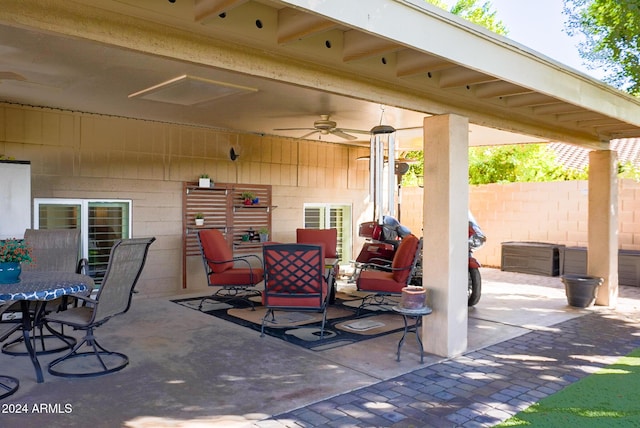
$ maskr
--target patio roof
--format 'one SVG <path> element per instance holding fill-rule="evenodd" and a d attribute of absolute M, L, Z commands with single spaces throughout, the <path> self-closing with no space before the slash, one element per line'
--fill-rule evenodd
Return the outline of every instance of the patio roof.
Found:
<path fill-rule="evenodd" d="M 578 146 L 561 143 L 549 143 L 549 148 L 555 152 L 559 162 L 566 168 L 584 169 L 589 165 L 589 150 Z M 636 167 L 640 166 L 640 139 L 635 138 L 629 139 L 621 139 L 611 141 L 610 148 L 617 152 L 617 159 L 620 164 L 630 163 Z"/>
<path fill-rule="evenodd" d="M 22 2 L 0 0 L 0 22 L 3 56 L 0 65 L 0 99 L 9 102 L 253 132 L 263 135 L 302 136 L 300 130 L 275 131 L 279 128 L 309 128 L 323 114 L 330 114 L 340 128 L 367 131 L 380 122 L 380 105 L 386 106 L 384 122 L 397 128 L 421 126 L 424 115 L 453 113 L 469 117 L 472 124 L 471 144 L 527 142 L 544 140 L 569 142 L 590 148 L 606 148 L 610 139 L 640 137 L 640 101 L 512 41 L 418 0 L 379 0 L 334 2 L 311 0 L 220 0 L 170 1 L 144 0 L 53 2 L 41 0 Z M 190 75 L 219 87 L 243 87 L 248 91 L 192 104 L 133 98 L 129 95 L 183 74 Z M 422 146 L 420 130 L 401 139 L 405 148 Z M 332 142 L 349 142 L 321 132 L 313 137 Z M 490 133 L 489 128 L 520 134 Z M 359 135 L 361 144 L 369 139 Z"/>

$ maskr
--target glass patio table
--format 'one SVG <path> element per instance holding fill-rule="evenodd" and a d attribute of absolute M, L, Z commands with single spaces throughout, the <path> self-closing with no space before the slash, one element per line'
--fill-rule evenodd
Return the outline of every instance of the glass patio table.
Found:
<path fill-rule="evenodd" d="M 28 304 L 33 301 L 42 304 L 66 295 L 85 293 L 90 292 L 94 286 L 93 279 L 87 275 L 65 272 L 46 272 L 26 271 L 21 274 L 18 282 L 10 284 L 0 284 L 0 304 L 20 301 L 22 314 L 22 330 L 25 344 L 35 370 L 37 382 L 41 384 L 44 380 L 41 367 L 37 357 L 36 351 L 29 338 L 29 333 L 37 319 L 33 318 Z M 36 309 L 35 314 L 41 312 Z"/>

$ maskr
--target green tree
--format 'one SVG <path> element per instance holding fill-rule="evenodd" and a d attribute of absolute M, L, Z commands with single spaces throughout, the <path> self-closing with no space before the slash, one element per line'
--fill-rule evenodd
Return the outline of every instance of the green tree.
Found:
<path fill-rule="evenodd" d="M 481 3 L 477 0 L 458 0 L 448 11 L 469 21 L 484 27 L 496 33 L 503 35 L 507 35 L 508 31 L 502 22 L 496 19 L 496 12 L 491 10 L 491 4 L 488 0 Z M 424 0 L 442 9 L 447 10 L 447 5 L 441 0 Z"/>
<path fill-rule="evenodd" d="M 583 34 L 586 40 L 578 46 L 581 57 L 586 60 L 586 66 L 593 68 L 603 67 L 607 74 L 605 81 L 622 90 L 626 91 L 635 96 L 640 96 L 640 2 L 636 0 L 564 0 L 564 13 L 567 17 L 566 30 L 568 34 L 573 36 Z"/>
<path fill-rule="evenodd" d="M 469 21 L 475 23 L 501 35 L 507 35 L 508 31 L 502 21 L 496 20 L 496 12 L 491 10 L 491 3 L 487 1 L 481 3 L 477 0 L 458 0 L 448 11 Z M 402 185 L 407 186 L 414 186 L 419 184 L 423 175 L 423 170 L 424 164 L 422 151 L 413 151 L 405 154 L 405 158 L 419 160 L 419 162 L 410 164 L 409 172 L 402 177 Z M 447 6 L 442 0 L 424 0 L 447 11 Z"/>
<path fill-rule="evenodd" d="M 469 148 L 469 184 L 484 184 L 506 182 L 527 182 L 558 181 L 587 178 L 587 170 L 566 169 L 560 164 L 553 151 L 543 144 L 521 144 L 513 145 L 474 147 Z"/>

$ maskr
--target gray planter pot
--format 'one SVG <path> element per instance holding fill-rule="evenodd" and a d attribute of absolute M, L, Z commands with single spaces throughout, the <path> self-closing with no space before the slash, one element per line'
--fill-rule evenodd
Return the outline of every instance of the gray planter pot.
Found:
<path fill-rule="evenodd" d="M 595 301 L 598 287 L 603 282 L 603 278 L 586 275 L 569 274 L 567 275 L 563 275 L 561 278 L 565 286 L 565 291 L 569 305 L 574 307 L 585 308 L 593 305 Z"/>

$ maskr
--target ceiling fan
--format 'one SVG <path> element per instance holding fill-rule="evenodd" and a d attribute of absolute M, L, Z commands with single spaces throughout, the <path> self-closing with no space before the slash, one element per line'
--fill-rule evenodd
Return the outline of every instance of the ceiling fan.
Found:
<path fill-rule="evenodd" d="M 321 119 L 315 121 L 312 128 L 278 128 L 273 131 L 312 131 L 298 138 L 303 139 L 317 133 L 324 135 L 331 134 L 347 140 L 356 140 L 357 136 L 350 135 L 350 133 L 356 133 L 369 135 L 370 131 L 357 130 L 353 129 L 338 128 L 335 121 L 330 120 L 330 115 L 320 115 Z"/>

